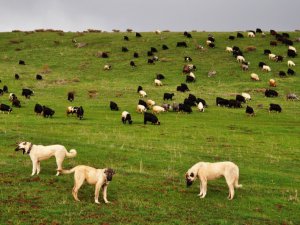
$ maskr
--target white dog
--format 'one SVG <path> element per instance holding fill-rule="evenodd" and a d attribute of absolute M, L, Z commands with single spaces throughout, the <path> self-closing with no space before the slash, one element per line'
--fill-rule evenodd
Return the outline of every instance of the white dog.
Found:
<path fill-rule="evenodd" d="M 233 163 L 228 161 L 229 162 L 218 162 L 214 163 L 204 162 L 200 162 L 196 164 L 189 169 L 186 174 L 186 179 L 187 185 L 188 187 L 192 185 L 193 181 L 198 177 L 200 180 L 200 192 L 198 196 L 202 197 L 203 199 L 206 195 L 207 191 L 207 181 L 209 180 L 213 180 L 222 176 L 224 176 L 226 181 L 229 188 L 229 192 L 228 199 L 232 200 L 234 196 L 234 187 L 238 188 L 243 186 L 239 184 L 238 185 L 239 174 L 239 170 L 238 166 Z"/>
<path fill-rule="evenodd" d="M 60 175 L 59 174 L 59 171 L 62 170 L 62 164 L 65 157 L 71 158 L 76 156 L 77 155 L 77 151 L 75 149 L 71 149 L 69 153 L 64 146 L 60 145 L 51 145 L 47 146 L 39 145 L 35 145 L 30 142 L 21 142 L 15 150 L 17 151 L 19 150 L 23 150 L 23 154 L 25 153 L 29 154 L 30 157 L 33 165 L 31 177 L 35 174 L 39 174 L 40 170 L 40 161 L 45 160 L 53 156 L 55 156 L 57 165 L 57 172 L 56 176 Z"/>
<path fill-rule="evenodd" d="M 80 201 L 78 198 L 78 191 L 86 179 L 89 184 L 95 185 L 95 203 L 99 204 L 98 197 L 99 199 L 99 192 L 102 187 L 103 194 L 103 198 L 105 203 L 110 203 L 107 199 L 107 188 L 109 183 L 112 179 L 112 178 L 115 173 L 116 172 L 112 169 L 108 168 L 102 169 L 98 169 L 91 167 L 83 165 L 80 165 L 75 167 L 70 170 L 61 170 L 60 172 L 63 174 L 67 174 L 74 173 L 74 186 L 72 190 L 72 194 L 74 198 L 76 201 Z"/>

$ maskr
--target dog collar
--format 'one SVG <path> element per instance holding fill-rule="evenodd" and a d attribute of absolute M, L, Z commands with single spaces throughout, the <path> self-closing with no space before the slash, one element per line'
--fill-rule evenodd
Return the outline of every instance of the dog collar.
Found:
<path fill-rule="evenodd" d="M 29 148 L 27 152 L 27 154 L 30 154 L 30 152 L 33 146 L 33 144 L 31 143 Z"/>

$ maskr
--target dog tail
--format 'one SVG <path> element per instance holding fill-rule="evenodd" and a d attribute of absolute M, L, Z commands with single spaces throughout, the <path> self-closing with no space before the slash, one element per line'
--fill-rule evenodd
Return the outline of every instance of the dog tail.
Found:
<path fill-rule="evenodd" d="M 65 169 L 60 170 L 56 170 L 59 172 L 63 174 L 70 174 L 75 172 L 75 169 L 76 167 L 73 168 L 69 170 L 63 170 Z"/>
<path fill-rule="evenodd" d="M 71 149 L 69 152 L 66 152 L 66 156 L 69 158 L 73 158 L 74 157 L 77 155 L 77 151 L 75 149 Z"/>

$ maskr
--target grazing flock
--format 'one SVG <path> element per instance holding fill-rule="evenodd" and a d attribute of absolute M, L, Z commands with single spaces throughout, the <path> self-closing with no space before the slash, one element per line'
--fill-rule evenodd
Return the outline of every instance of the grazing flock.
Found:
<path fill-rule="evenodd" d="M 170 104 L 176 94 L 165 92 L 162 97 L 164 103 L 160 104 L 153 100 L 148 98 L 147 93 L 142 86 L 138 86 L 137 92 L 140 98 L 136 107 L 136 112 L 144 114 L 144 124 L 148 123 L 160 125 L 157 114 L 169 111 L 192 113 L 194 107 L 200 112 L 204 112 L 208 105 L 205 100 L 190 93 L 184 101 L 178 103 L 174 102 Z M 283 69 L 278 72 L 279 77 L 295 76 L 297 72 L 292 68 L 296 66 L 292 59 L 297 57 L 297 50 L 288 33 L 279 33 L 274 30 L 270 30 L 270 35 L 274 36 L 274 40 L 270 41 L 270 46 L 276 46 L 280 44 L 286 45 L 287 66 L 286 73 Z M 174 91 L 183 93 L 191 91 L 186 83 L 198 82 L 195 75 L 198 66 L 192 64 L 193 60 L 190 56 L 184 56 L 183 60 L 186 64 L 182 67 L 182 72 L 185 76 L 185 82 L 178 85 Z M 249 93 L 241 93 L 230 99 L 226 99 L 220 96 L 216 96 L 215 105 L 220 107 L 237 108 L 242 108 L 244 104 L 250 104 L 251 97 Z M 226 46 L 225 51 L 231 54 L 241 66 L 242 71 L 248 71 L 251 63 L 247 61 L 241 48 L 237 46 Z M 9 97 L 12 107 L 3 103 L 0 106 L 0 111 L 9 113 L 13 111 L 13 107 L 21 108 L 21 102 L 15 93 L 10 92 Z M 47 106 L 37 103 L 33 110 L 38 115 L 42 115 L 47 118 L 52 118 L 56 111 Z M 84 111 L 83 106 L 68 106 L 66 110 L 66 115 L 69 116 L 75 114 L 80 120 L 83 119 Z M 277 87 L 277 81 L 273 78 L 269 80 L 269 88 L 264 91 L 265 96 L 274 98 L 278 97 L 278 92 L 272 88 Z M 266 59 L 276 62 L 283 62 L 285 56 L 274 54 L 267 46 L 262 53 L 268 57 Z M 147 53 L 148 59 L 146 59 L 148 64 L 154 64 L 160 60 L 157 54 L 159 50 L 155 47 L 151 47 Z M 247 33 L 248 38 L 256 38 L 259 36 L 264 37 L 267 35 L 258 28 L 255 31 L 250 29 Z M 158 73 L 153 82 L 154 85 L 163 89 L 164 85 L 163 80 L 165 79 L 165 75 Z M 213 35 L 209 34 L 205 43 L 208 49 L 215 48 L 217 41 Z M 121 116 L 121 122 L 132 124 L 132 119 L 131 114 L 127 111 L 122 111 Z M 258 66 L 262 72 L 267 73 L 272 71 L 271 67 L 265 62 L 259 62 Z M 21 95 L 28 99 L 34 95 L 34 91 L 23 87 Z M 281 112 L 283 108 L 278 104 L 273 103 L 269 105 L 269 112 L 274 111 Z M 241 32 L 237 32 L 237 34 L 228 36 L 228 40 L 232 41 L 237 38 L 240 39 L 245 38 Z M 110 101 L 110 110 L 117 111 L 121 109 L 116 102 Z M 179 41 L 174 45 L 179 48 L 188 48 L 187 42 L 183 41 Z M 101 58 L 110 58 L 110 52 L 98 52 L 97 56 Z M 254 110 L 251 106 L 247 105 L 245 111 L 247 115 L 255 115 Z M 298 100 L 298 96 L 294 93 L 289 93 L 285 98 L 289 100 Z M 75 92 L 69 92 L 67 95 L 67 101 L 73 102 L 75 98 Z M 256 73 L 250 73 L 251 80 L 256 81 L 261 81 L 260 76 Z M 0 91 L 0 95 L 4 95 L 5 93 L 9 93 L 7 85 L 4 85 Z M 247 52 L 256 51 L 256 46 L 249 46 L 244 50 Z M 189 39 L 193 38 L 191 33 L 184 31 L 183 36 Z M 103 68 L 107 72 L 112 69 L 111 65 L 105 64 Z M 208 71 L 208 77 L 216 76 L 217 71 Z M 121 52 L 127 52 L 130 50 L 125 46 L 121 46 Z M 134 61 L 130 61 L 129 65 L 134 68 L 138 66 Z M 18 64 L 22 66 L 27 65 L 24 60 L 20 59 Z M 36 74 L 36 80 L 44 80 L 41 74 Z M 168 45 L 162 44 L 162 50 L 164 51 L 169 49 Z M 197 44 L 196 49 L 205 50 L 205 47 Z M 140 54 L 134 51 L 133 58 L 139 58 Z M 136 32 L 136 38 L 142 38 L 142 34 Z M 124 36 L 124 41 L 130 41 L 129 36 Z M 15 74 L 15 79 L 19 80 L 21 75 Z M 73 43 L 78 44 L 77 41 L 72 40 Z M 155 31 L 160 36 L 161 32 Z"/>
<path fill-rule="evenodd" d="M 174 102 L 177 93 L 186 93 L 191 91 L 187 83 L 192 83 L 197 82 L 196 76 L 197 66 L 193 64 L 193 59 L 189 56 L 183 56 L 184 65 L 181 71 L 185 77 L 185 81 L 174 87 L 174 92 L 163 92 L 161 98 L 164 102 L 159 105 L 157 100 L 149 99 L 147 92 L 141 85 L 138 85 L 136 93 L 138 99 L 135 113 L 143 115 L 143 123 L 146 124 L 160 125 L 159 114 L 171 111 L 190 114 L 195 110 L 202 113 L 207 112 L 208 105 L 206 100 L 191 93 L 181 102 Z M 188 187 L 197 177 L 200 178 L 202 188 L 199 195 L 204 199 L 207 189 L 207 180 L 215 179 L 222 175 L 225 177 L 229 187 L 229 199 L 232 199 L 234 195 L 234 187 L 241 187 L 238 182 L 239 174 L 238 166 L 230 162 L 225 162 L 213 164 L 201 162 L 192 167 L 186 174 L 186 179 Z M 114 173 L 114 171 L 103 170 L 99 171 L 87 166 L 82 166 L 76 167 L 69 171 L 63 170 L 61 165 L 58 165 L 58 171 L 66 174 L 75 172 L 75 183 L 73 191 L 74 198 L 78 200 L 77 194 L 80 187 L 85 179 L 92 184 L 103 185 L 103 179 L 111 180 Z M 270 42 L 270 46 L 275 46 L 282 44 L 287 45 L 286 54 L 288 59 L 282 70 L 277 74 L 281 77 L 294 76 L 298 73 L 292 69 L 296 66 L 292 59 L 297 57 L 297 49 L 293 46 L 293 42 L 289 37 L 289 33 L 281 33 L 271 30 L 270 33 L 276 39 Z M 253 116 L 255 115 L 254 109 L 250 105 L 252 98 L 250 94 L 246 92 L 242 92 L 229 99 L 219 96 L 215 96 L 215 103 L 211 103 L 216 107 L 243 108 L 246 104 L 245 111 L 246 115 Z M 10 113 L 14 110 L 12 107 L 21 108 L 21 102 L 15 93 L 9 91 L 8 87 L 4 84 L 3 89 L 0 89 L 0 96 L 7 95 L 12 106 L 2 103 L 0 105 L 0 111 Z M 226 46 L 225 51 L 233 56 L 234 60 L 239 63 L 242 70 L 248 72 L 251 64 L 246 58 L 241 48 L 237 46 Z M 52 118 L 55 114 L 55 110 L 42 104 L 36 103 L 32 111 L 37 115 L 41 115 L 46 118 Z M 81 121 L 84 116 L 84 110 L 83 106 L 70 106 L 66 107 L 66 117 L 74 115 Z M 34 150 L 38 152 L 40 148 L 46 148 L 49 152 L 47 156 L 53 156 L 52 146 L 37 146 L 23 142 L 23 148 L 20 143 L 19 148 L 28 153 Z M 208 35 L 206 42 L 206 47 L 199 45 L 195 46 L 197 50 L 205 51 L 216 48 L 217 39 L 212 35 Z M 269 79 L 269 85 L 271 88 L 264 90 L 264 96 L 270 98 L 276 99 L 279 95 L 273 88 L 277 87 L 277 83 L 275 79 Z M 145 61 L 150 65 L 155 65 L 160 59 L 156 54 L 159 50 L 152 46 L 147 53 L 148 58 Z M 262 54 L 266 56 L 266 60 L 282 63 L 286 57 L 272 53 L 270 49 L 265 49 Z M 133 114 L 127 109 L 121 112 L 121 122 L 124 124 L 133 124 Z M 153 85 L 163 90 L 165 85 L 164 83 L 165 75 L 158 73 L 153 81 Z M 248 31 L 247 38 L 257 38 L 258 35 L 265 38 L 265 34 L 259 28 L 254 31 Z M 35 96 L 35 92 L 28 88 L 23 88 L 21 94 L 24 98 L 29 100 L 33 96 Z M 268 73 L 272 71 L 271 67 L 264 62 L 259 62 L 258 66 L 262 73 Z M 278 103 L 271 103 L 268 108 L 269 112 L 274 111 L 280 114 L 283 110 Z M 118 111 L 121 109 L 115 101 L 108 101 L 109 107 L 111 111 Z M 66 101 L 71 103 L 75 102 L 75 92 L 67 92 Z M 188 48 L 188 44 L 184 41 L 180 41 L 175 44 L 176 48 Z M 231 35 L 227 38 L 232 41 L 236 38 L 245 38 L 242 33 L 238 32 L 235 36 Z M 249 78 L 255 82 L 260 81 L 259 75 L 255 73 L 251 73 Z M 287 100 L 299 100 L 295 93 L 289 93 L 286 97 Z M 111 53 L 105 52 L 100 52 L 97 57 L 105 58 L 109 58 Z M 103 71 L 109 71 L 113 69 L 112 65 L 104 64 Z M 216 77 L 217 71 L 213 70 L 208 72 L 208 77 Z M 192 40 L 192 34 L 184 31 L 183 36 Z M 246 48 L 247 52 L 256 50 L 256 46 L 250 46 Z M 133 68 L 138 67 L 134 61 L 130 61 L 129 66 Z M 130 50 L 125 46 L 121 46 L 121 52 L 127 52 Z M 25 60 L 19 60 L 19 66 L 26 66 Z M 37 73 L 36 78 L 37 81 L 44 80 L 42 76 Z M 164 44 L 161 49 L 165 51 L 170 48 Z M 140 57 L 139 53 L 134 52 L 133 57 L 136 58 Z M 20 80 L 20 74 L 15 74 L 14 79 Z M 136 38 L 142 38 L 141 33 L 136 33 Z M 124 41 L 130 41 L 129 36 L 124 36 Z M 102 181 L 98 181 L 99 177 L 96 173 L 100 173 Z M 95 201 L 98 203 L 98 195 L 96 191 Z M 34 168 L 40 170 L 39 165 L 35 165 Z M 91 175 L 87 175 L 84 171 L 90 171 Z M 108 203 L 105 192 L 104 200 Z M 96 188 L 99 192 L 101 185 Z M 109 175 L 111 178 L 102 178 Z M 160 36 L 159 31 L 154 32 Z M 61 147 L 65 153 L 65 148 Z M 204 168 L 200 171 L 199 167 Z M 40 163 L 38 159 L 36 163 Z"/>

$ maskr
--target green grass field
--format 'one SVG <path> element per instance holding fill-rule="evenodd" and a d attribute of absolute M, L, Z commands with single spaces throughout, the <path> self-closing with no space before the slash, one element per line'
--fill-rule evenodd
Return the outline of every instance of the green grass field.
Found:
<path fill-rule="evenodd" d="M 300 101 L 286 101 L 285 94 L 292 92 L 300 96 L 300 57 L 294 58 L 296 75 L 281 78 L 277 75 L 280 70 L 287 71 L 287 56 L 282 63 L 270 61 L 262 52 L 268 47 L 274 54 L 286 56 L 287 46 L 270 47 L 269 42 L 274 39 L 268 32 L 264 38 L 259 35 L 251 39 L 247 37 L 230 41 L 227 36 L 237 33 L 213 33 L 216 39 L 216 49 L 196 50 L 195 43 L 205 45 L 208 32 L 192 32 L 193 39 L 186 39 L 180 31 L 158 34 L 142 32 L 143 38 L 136 38 L 134 33 L 72 33 L 38 32 L 27 34 L 23 32 L 0 33 L 0 89 L 5 85 L 21 100 L 22 108 L 14 108 L 11 114 L 0 114 L 0 224 L 193 224 L 273 224 L 300 224 L 300 207 L 298 193 L 300 185 Z M 28 141 L 41 145 L 62 144 L 68 149 L 75 148 L 78 153 L 77 157 L 64 160 L 64 168 L 70 168 L 81 164 L 100 168 L 111 167 L 117 172 L 108 188 L 108 199 L 112 204 L 104 204 L 101 196 L 101 205 L 94 204 L 94 186 L 83 185 L 79 192 L 80 202 L 75 202 L 71 193 L 73 185 L 73 175 L 55 176 L 56 164 L 54 158 L 41 162 L 41 175 L 30 177 L 32 166 L 29 156 L 14 151 L 18 141 Z M 184 176 L 189 168 L 199 161 L 233 161 L 239 166 L 242 189 L 236 189 L 235 198 L 231 201 L 227 200 L 228 188 L 223 178 L 208 183 L 208 192 L 205 199 L 199 199 L 199 180 L 187 189 Z M 203 114 L 194 109 L 192 114 L 169 112 L 158 114 L 161 126 L 143 125 L 143 116 L 135 111 L 139 97 L 136 91 L 140 84 L 151 99 L 162 105 L 164 92 L 175 92 L 175 102 L 181 102 L 191 93 L 206 100 L 209 106 Z M 215 106 L 215 97 L 234 98 L 234 93 L 249 92 L 253 99 L 247 104 L 253 107 L 256 113 L 255 117 L 246 117 L 245 106 L 239 110 Z M 188 85 L 191 91 L 187 93 L 176 92 L 176 87 L 186 80 L 182 72 L 184 56 L 190 56 L 197 67 L 196 82 Z M 249 71 L 244 72 L 231 54 L 225 52 L 225 46 L 238 46 L 243 50 L 248 46 L 255 46 L 258 50 L 244 53 L 246 60 L 251 62 Z M 48 106 L 56 111 L 52 119 L 36 116 L 33 110 L 36 103 Z M 266 98 L 260 90 L 268 87 L 269 78 L 274 78 L 279 85 L 274 89 L 280 93 L 278 98 Z M 67 117 L 65 112 L 68 105 L 77 106 L 82 105 L 85 111 L 84 119 L 80 121 L 74 116 Z M 147 51 L 153 46 L 159 50 L 157 57 L 165 59 L 153 65 L 147 65 Z M 132 125 L 120 123 L 122 110 L 130 111 L 133 121 Z M 164 86 L 158 88 L 152 83 L 157 73 L 165 74 Z M 268 113 L 269 103 L 281 104 L 282 113 Z M 22 88 L 30 88 L 36 92 L 29 100 L 20 95 Z M 265 61 L 273 70 L 269 73 L 263 73 L 258 66 L 259 61 Z M 121 108 L 120 112 L 109 111 L 109 101 L 115 101 Z M 71 42 L 72 38 L 87 43 L 87 47 L 77 48 Z M 75 100 L 72 104 L 66 100 L 68 91 L 75 91 Z M 108 51 L 110 57 L 106 59 L 96 57 L 97 51 Z M 11 106 L 7 93 L 0 97 L 0 102 Z M 176 48 L 176 41 L 186 41 L 189 48 Z M 261 81 L 255 82 L 249 78 L 253 72 L 260 76 Z M 216 70 L 218 74 L 214 77 L 206 76 L 209 70 Z M 300 36 L 300 32 L 290 32 L 291 40 Z M 110 71 L 103 71 L 104 64 L 113 65 Z M 39 73 L 44 77 L 43 81 L 36 81 L 35 76 Z M 129 66 L 130 59 L 138 65 L 134 69 Z M 122 53 L 121 46 L 126 46 L 130 52 Z M 26 62 L 25 66 L 17 65 L 20 58 Z M 140 58 L 132 59 L 135 51 L 140 54 Z M 130 41 L 123 41 L 123 35 L 129 35 Z M 169 50 L 160 50 L 163 44 L 168 45 Z M 20 74 L 20 80 L 14 80 L 14 73 Z M 89 91 L 94 91 L 94 96 L 89 97 Z M 295 43 L 294 47 L 300 49 L 300 44 Z"/>

